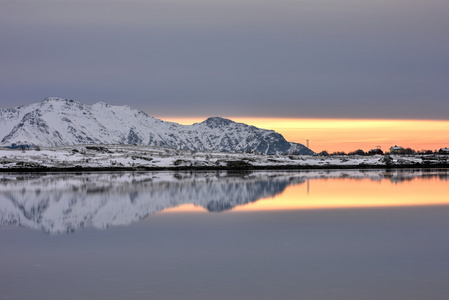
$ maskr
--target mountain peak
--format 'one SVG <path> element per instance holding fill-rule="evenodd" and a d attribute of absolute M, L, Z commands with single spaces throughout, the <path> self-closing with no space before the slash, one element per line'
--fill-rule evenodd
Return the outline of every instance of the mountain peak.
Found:
<path fill-rule="evenodd" d="M 54 107 L 60 107 L 62 106 L 67 107 L 78 106 L 78 107 L 83 105 L 83 104 L 77 101 L 65 98 L 55 97 L 46 97 L 46 98 L 42 100 L 39 104 L 41 108 L 46 107 L 51 108 L 49 109 L 54 109 Z"/>
<path fill-rule="evenodd" d="M 71 102 L 75 102 L 74 100 L 66 99 L 67 98 L 53 97 L 47 97 L 43 99 L 42 102 Z"/>
<path fill-rule="evenodd" d="M 231 124 L 234 124 L 235 122 L 229 119 L 224 118 L 220 117 L 210 117 L 205 120 L 206 121 L 201 122 L 201 124 L 204 124 L 210 128 L 215 128 L 219 127 L 228 126 Z"/>

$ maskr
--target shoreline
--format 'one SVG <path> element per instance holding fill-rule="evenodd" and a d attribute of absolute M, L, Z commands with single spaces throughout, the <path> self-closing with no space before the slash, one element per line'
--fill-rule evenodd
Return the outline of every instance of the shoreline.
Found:
<path fill-rule="evenodd" d="M 328 156 L 310 155 L 265 155 L 249 153 L 195 152 L 153 147 L 118 145 L 97 145 L 93 147 L 82 145 L 34 150 L 24 150 L 0 149 L 0 172 L 109 172 L 132 171 L 232 171 L 238 172 L 264 170 L 290 170 L 299 171 L 303 170 L 360 169 L 424 169 L 449 168 L 449 155 L 445 154 L 388 155 L 375 155 L 371 156 L 353 155 L 332 155 Z"/>
<path fill-rule="evenodd" d="M 65 172 L 69 173 L 86 172 L 140 172 L 163 171 L 180 171 L 184 172 L 209 171 L 233 171 L 237 172 L 274 170 L 287 171 L 322 170 L 381 170 L 410 169 L 424 170 L 425 169 L 449 169 L 449 164 L 407 164 L 405 165 L 327 165 L 323 166 L 313 165 L 300 166 L 288 165 L 256 166 L 233 167 L 231 166 L 208 166 L 154 167 L 81 167 L 83 166 L 75 167 L 26 167 L 4 168 L 0 168 L 0 173 L 23 173 L 27 172 L 38 173 L 52 173 Z"/>

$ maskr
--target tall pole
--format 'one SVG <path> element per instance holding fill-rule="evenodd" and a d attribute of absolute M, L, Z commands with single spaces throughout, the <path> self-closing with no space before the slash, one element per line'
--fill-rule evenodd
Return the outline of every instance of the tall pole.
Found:
<path fill-rule="evenodd" d="M 306 143 L 308 149 L 309 147 L 309 140 L 307 138 Z"/>

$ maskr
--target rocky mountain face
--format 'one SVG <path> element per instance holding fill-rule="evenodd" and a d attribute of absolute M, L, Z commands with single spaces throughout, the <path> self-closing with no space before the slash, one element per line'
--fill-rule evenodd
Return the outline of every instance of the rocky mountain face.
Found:
<path fill-rule="evenodd" d="M 7 147 L 31 147 L 35 146 L 54 147 L 81 144 L 131 144 L 157 146 L 182 150 L 200 151 L 239 152 L 255 152 L 265 154 L 314 154 L 311 150 L 301 144 L 288 142 L 281 134 L 219 117 L 212 117 L 202 122 L 191 125 L 181 125 L 176 123 L 163 121 L 149 116 L 145 113 L 127 106 L 112 106 L 102 102 L 91 105 L 86 105 L 73 100 L 51 97 L 37 103 L 9 109 L 0 108 L 0 146 Z"/>

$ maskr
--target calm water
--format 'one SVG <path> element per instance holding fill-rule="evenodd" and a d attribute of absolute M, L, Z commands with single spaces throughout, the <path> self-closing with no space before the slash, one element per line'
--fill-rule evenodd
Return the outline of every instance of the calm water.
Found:
<path fill-rule="evenodd" d="M 64 174 L 0 174 L 0 299 L 323 299 L 449 299 L 449 170 L 429 170 L 424 171 L 346 171 L 264 172 L 229 174 L 225 172 L 189 173 L 112 173 Z"/>

